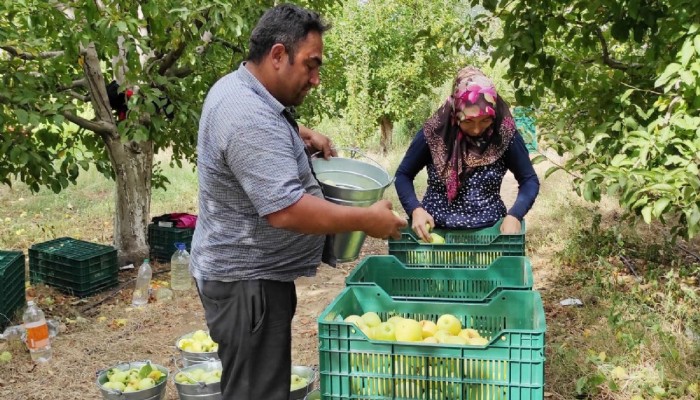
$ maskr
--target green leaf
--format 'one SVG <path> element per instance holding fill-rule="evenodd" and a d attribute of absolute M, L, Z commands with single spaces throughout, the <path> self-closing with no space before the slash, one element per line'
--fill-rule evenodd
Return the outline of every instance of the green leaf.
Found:
<path fill-rule="evenodd" d="M 537 164 L 547 160 L 547 157 L 543 155 L 540 154 L 533 158 L 532 157 L 531 163 L 533 164 Z"/>
<path fill-rule="evenodd" d="M 545 180 L 546 179 L 555 172 L 563 168 L 559 167 L 560 166 L 553 166 L 549 168 L 548 169 L 545 173 L 544 176 Z"/>
<path fill-rule="evenodd" d="M 139 377 L 142 379 L 147 377 L 153 370 L 153 369 L 150 363 L 146 363 L 139 371 Z"/>
<path fill-rule="evenodd" d="M 695 49 L 695 52 L 700 55 L 700 35 L 694 37 L 693 41 Z"/>
<path fill-rule="evenodd" d="M 653 215 L 658 218 L 658 217 L 662 215 L 664 211 L 669 204 L 671 200 L 668 198 L 663 197 L 656 201 L 654 205 L 653 211 Z"/>
<path fill-rule="evenodd" d="M 645 222 L 648 224 L 652 223 L 651 222 L 652 216 L 652 206 L 648 205 L 642 209 L 641 213 Z"/>
<path fill-rule="evenodd" d="M 25 110 L 21 109 L 17 108 L 19 109 L 15 109 L 15 114 L 20 125 L 25 125 L 27 124 L 29 120 L 29 116 L 27 112 Z"/>
<path fill-rule="evenodd" d="M 123 21 L 118 21 L 116 24 L 117 29 L 121 32 L 127 32 L 128 30 L 127 24 Z"/>
<path fill-rule="evenodd" d="M 484 8 L 485 8 L 489 11 L 494 12 L 496 9 L 498 2 L 498 0 L 483 0 L 482 4 Z"/>
<path fill-rule="evenodd" d="M 627 41 L 629 38 L 629 27 L 626 21 L 616 21 L 612 26 L 610 31 L 613 38 L 620 41 Z"/>
<path fill-rule="evenodd" d="M 680 70 L 682 66 L 677 63 L 672 63 L 666 66 L 664 71 L 657 79 L 654 84 L 655 88 L 661 86 L 668 82 L 672 75 L 676 74 Z"/>
<path fill-rule="evenodd" d="M 688 63 L 695 52 L 693 45 L 693 42 L 689 39 L 684 42 L 680 52 L 681 58 L 680 57 L 681 63 L 681 65 L 684 67 L 688 65 Z"/>

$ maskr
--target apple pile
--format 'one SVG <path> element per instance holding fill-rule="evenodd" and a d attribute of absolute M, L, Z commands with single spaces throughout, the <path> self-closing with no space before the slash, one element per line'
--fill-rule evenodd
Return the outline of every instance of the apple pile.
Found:
<path fill-rule="evenodd" d="M 468 345 L 483 346 L 489 343 L 487 339 L 481 336 L 477 330 L 469 328 L 463 329 L 460 320 L 451 314 L 442 314 L 436 322 L 428 320 L 417 321 L 413 319 L 394 316 L 383 322 L 376 312 L 370 311 L 361 315 L 349 315 L 343 320 L 357 326 L 369 339 L 385 341 L 437 343 L 455 345 Z"/>
<path fill-rule="evenodd" d="M 189 337 L 182 338 L 178 341 L 177 346 L 181 350 L 193 353 L 212 352 L 218 351 L 218 344 L 211 339 L 208 332 L 201 330 L 197 330 Z"/>
<path fill-rule="evenodd" d="M 182 371 L 177 373 L 174 378 L 176 383 L 185 384 L 197 384 L 200 382 L 207 384 L 215 383 L 220 382 L 222 371 L 222 369 L 215 369 L 207 371 L 202 368 L 197 368 L 186 372 Z"/>
<path fill-rule="evenodd" d="M 292 374 L 291 376 L 291 380 L 290 391 L 294 391 L 306 387 L 308 384 L 308 379 L 304 377 L 300 376 L 296 374 Z"/>
<path fill-rule="evenodd" d="M 122 370 L 115 368 L 110 369 L 107 373 L 107 382 L 103 383 L 102 387 L 109 390 L 116 390 L 125 393 L 135 392 L 152 388 L 164 381 L 168 376 L 158 369 L 151 366 L 150 363 L 147 363 L 139 368 L 131 368 L 128 370 Z"/>

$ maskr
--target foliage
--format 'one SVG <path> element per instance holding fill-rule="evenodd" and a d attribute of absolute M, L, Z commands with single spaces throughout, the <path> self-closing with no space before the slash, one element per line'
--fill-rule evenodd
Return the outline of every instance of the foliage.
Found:
<path fill-rule="evenodd" d="M 691 0 L 674 0 L 667 2 L 631 0 L 567 1 L 541 1 L 527 0 L 511 2 L 493 0 L 484 3 L 494 14 L 485 13 L 479 20 L 480 31 L 485 31 L 496 18 L 502 24 L 502 36 L 488 43 L 495 48 L 494 61 L 507 60 L 510 66 L 509 75 L 516 89 L 515 96 L 519 104 L 540 106 L 540 121 L 547 125 L 543 139 L 561 155 L 567 153 L 571 156 L 563 167 L 577 176 L 575 181 L 578 193 L 591 202 L 599 200 L 602 193 L 616 194 L 625 209 L 643 217 L 647 223 L 656 218 L 673 224 L 673 233 L 691 237 L 700 232 L 700 111 L 700 8 Z"/>
<path fill-rule="evenodd" d="M 365 2 L 347 1 L 333 11 L 334 28 L 325 36 L 325 59 L 322 74 L 322 83 L 318 90 L 318 96 L 310 96 L 302 110 L 308 118 L 313 114 L 317 117 L 342 115 L 356 131 L 354 145 L 364 145 L 376 130 L 380 119 L 384 117 L 393 123 L 406 117 L 411 122 L 420 120 L 426 117 L 420 108 L 423 102 L 418 100 L 422 96 L 431 95 L 433 87 L 440 85 L 455 74 L 457 54 L 451 50 L 466 32 L 467 25 L 462 22 L 465 6 L 458 2 L 443 0 L 425 2 L 413 0 L 367 1 Z"/>

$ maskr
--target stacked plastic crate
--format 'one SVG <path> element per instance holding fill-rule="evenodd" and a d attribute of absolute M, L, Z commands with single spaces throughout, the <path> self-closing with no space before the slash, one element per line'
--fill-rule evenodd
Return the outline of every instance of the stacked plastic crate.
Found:
<path fill-rule="evenodd" d="M 0 251 L 0 315 L 0 332 L 12 320 L 18 309 L 22 308 L 25 302 L 25 260 L 23 252 L 13 251 Z"/>
<path fill-rule="evenodd" d="M 369 256 L 361 260 L 346 280 L 347 287 L 324 311 L 319 318 L 319 344 L 322 399 L 432 399 L 449 400 L 542 399 L 544 395 L 544 351 L 546 326 L 542 301 L 539 293 L 532 291 L 533 280 L 530 262 L 525 256 L 525 225 L 519 235 L 501 235 L 499 224 L 493 227 L 476 230 L 434 230 L 445 238 L 445 244 L 424 244 L 408 229 L 404 231 L 401 239 L 389 241 L 389 256 Z M 343 319 L 350 315 L 361 315 L 368 311 L 376 311 L 383 321 L 392 316 L 435 321 L 442 315 L 451 314 L 459 319 L 463 328 L 474 328 L 489 342 L 482 346 L 416 342 L 389 342 L 369 339 L 359 328 Z"/>
<path fill-rule="evenodd" d="M 173 254 L 176 250 L 175 243 L 184 243 L 188 252 L 191 252 L 191 243 L 194 232 L 193 228 L 184 228 L 166 227 L 151 223 L 148 227 L 149 256 L 152 261 L 165 262 L 170 262 Z"/>
<path fill-rule="evenodd" d="M 117 251 L 114 247 L 88 242 L 67 237 L 63 237 L 42 243 L 34 244 L 29 250 L 30 279 L 32 283 L 43 283 L 75 296 L 84 297 L 97 293 L 118 284 L 118 266 Z"/>

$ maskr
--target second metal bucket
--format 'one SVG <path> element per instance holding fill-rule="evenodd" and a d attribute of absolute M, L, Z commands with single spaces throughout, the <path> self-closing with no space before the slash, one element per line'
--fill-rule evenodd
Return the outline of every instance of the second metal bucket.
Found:
<path fill-rule="evenodd" d="M 386 188 L 392 183 L 393 179 L 383 167 L 377 163 L 372 164 L 352 158 L 334 157 L 327 160 L 322 158 L 313 158 L 312 163 L 315 174 L 320 183 L 326 199 L 336 204 L 361 207 L 368 207 L 380 200 Z M 334 246 L 335 255 L 339 263 L 356 260 L 365 239 L 365 233 L 360 231 L 336 234 Z M 360 154 L 357 150 L 351 150 L 351 155 Z"/>

